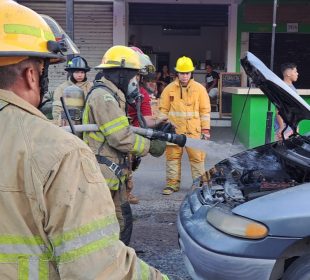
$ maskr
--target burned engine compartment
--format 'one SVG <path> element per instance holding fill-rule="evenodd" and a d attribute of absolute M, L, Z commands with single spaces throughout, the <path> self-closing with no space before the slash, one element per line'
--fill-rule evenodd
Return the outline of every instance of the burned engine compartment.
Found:
<path fill-rule="evenodd" d="M 249 150 L 245 151 L 221 161 L 208 171 L 206 173 L 208 178 L 208 182 L 203 182 L 199 198 L 202 204 L 213 204 L 222 202 L 232 207 L 267 194 L 304 183 L 310 181 L 310 138 L 303 136 L 294 136 L 287 140 L 265 145 Z"/>

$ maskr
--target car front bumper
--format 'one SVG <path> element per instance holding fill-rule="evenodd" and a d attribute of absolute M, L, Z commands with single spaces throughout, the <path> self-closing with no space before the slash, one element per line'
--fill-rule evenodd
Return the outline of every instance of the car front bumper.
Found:
<path fill-rule="evenodd" d="M 199 190 L 187 195 L 180 208 L 177 225 L 179 234 L 179 241 L 180 245 L 188 271 L 193 279 L 202 279 L 206 280 L 213 279 L 220 280 L 233 279 L 244 280 L 253 279 L 264 280 L 270 279 L 276 261 L 289 246 L 296 242 L 296 238 L 290 238 L 271 236 L 257 240 L 251 240 L 232 236 L 224 233 L 218 230 L 209 224 L 206 219 L 210 206 L 202 204 L 199 198 Z"/>
<path fill-rule="evenodd" d="M 221 254 L 222 253 L 217 253 L 202 247 L 193 240 L 184 229 L 179 219 L 178 221 L 179 241 L 184 261 L 187 269 L 191 277 L 196 280 L 232 280 L 230 279 L 246 280 L 250 279 L 269 280 L 276 260 L 272 259 L 266 259 L 246 258 Z"/>

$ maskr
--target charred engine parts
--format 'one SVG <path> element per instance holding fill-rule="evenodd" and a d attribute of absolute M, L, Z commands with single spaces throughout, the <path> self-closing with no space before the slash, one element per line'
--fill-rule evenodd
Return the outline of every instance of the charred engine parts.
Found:
<path fill-rule="evenodd" d="M 225 200 L 224 197 L 225 192 L 224 191 L 224 187 L 220 185 L 213 185 L 211 186 L 205 186 L 202 188 L 201 195 L 201 203 L 204 205 L 216 204 L 217 203 L 222 202 Z"/>

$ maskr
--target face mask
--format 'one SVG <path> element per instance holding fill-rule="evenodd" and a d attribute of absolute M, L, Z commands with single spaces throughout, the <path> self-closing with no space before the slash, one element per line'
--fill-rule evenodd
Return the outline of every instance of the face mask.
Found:
<path fill-rule="evenodd" d="M 129 81 L 126 95 L 126 99 L 127 103 L 132 104 L 134 104 L 137 99 L 141 97 L 142 97 L 139 91 L 139 84 L 135 75 L 130 81 Z"/>

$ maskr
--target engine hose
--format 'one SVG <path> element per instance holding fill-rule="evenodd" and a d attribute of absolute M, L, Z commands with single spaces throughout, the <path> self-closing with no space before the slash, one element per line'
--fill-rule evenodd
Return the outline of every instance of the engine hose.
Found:
<path fill-rule="evenodd" d="M 176 144 L 181 147 L 184 147 L 187 142 L 187 137 L 183 134 L 166 133 L 162 131 L 157 131 L 149 128 L 145 128 L 130 126 L 130 128 L 133 132 L 150 139 L 157 139 L 163 141 L 165 141 Z M 73 127 L 75 132 L 86 132 L 99 131 L 98 125 L 94 124 L 85 124 L 83 125 L 74 125 Z M 63 129 L 69 132 L 72 132 L 72 128 L 69 126 L 64 126 Z"/>
<path fill-rule="evenodd" d="M 145 128 L 147 128 L 147 125 L 145 119 L 141 113 L 141 105 L 142 101 L 140 96 L 136 101 L 136 106 L 137 116 L 140 127 Z"/>

